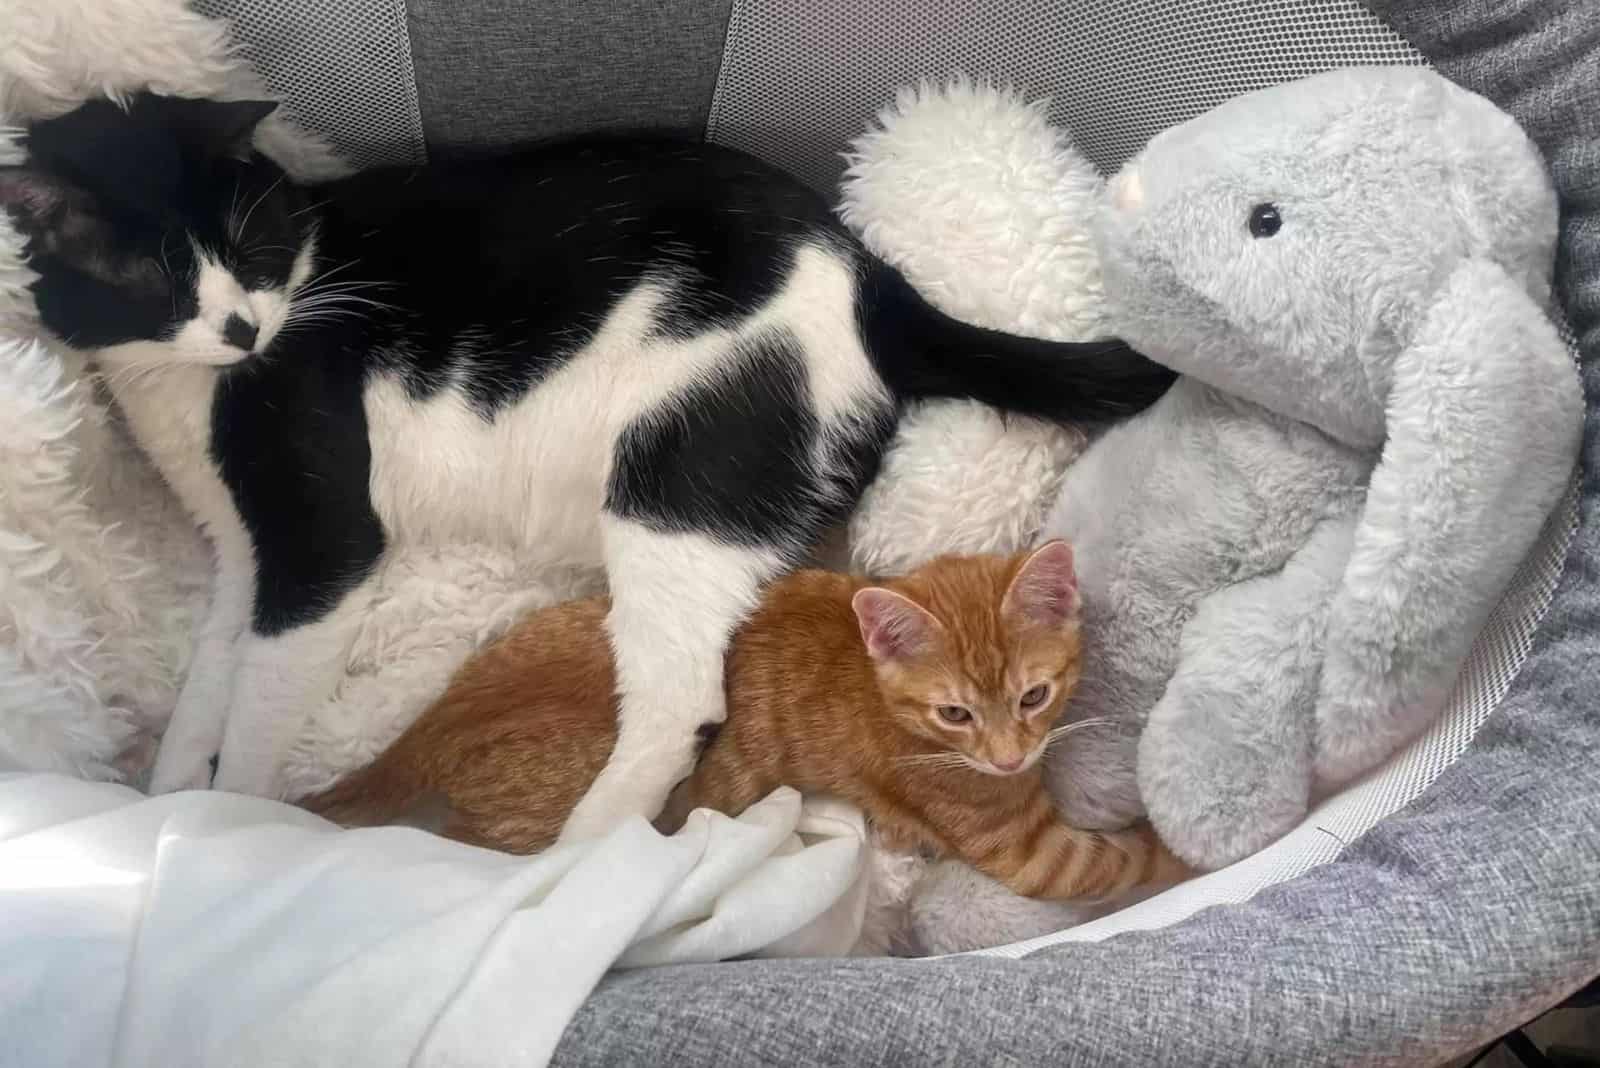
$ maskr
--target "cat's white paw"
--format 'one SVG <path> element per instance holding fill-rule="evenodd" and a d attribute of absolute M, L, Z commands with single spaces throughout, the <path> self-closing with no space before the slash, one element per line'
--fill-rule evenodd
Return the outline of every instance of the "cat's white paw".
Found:
<path fill-rule="evenodd" d="M 213 783 L 213 788 L 221 791 L 272 799 L 281 799 L 282 791 L 277 769 L 264 760 L 230 760 L 224 755 L 220 761 Z"/>
<path fill-rule="evenodd" d="M 150 777 L 148 791 L 151 796 L 186 790 L 203 790 L 211 788 L 213 777 L 213 753 L 201 750 L 176 751 L 167 746 L 161 746 Z"/>
<path fill-rule="evenodd" d="M 561 845 L 603 838 L 630 817 L 636 815 L 646 819 L 653 818 L 657 813 L 641 803 L 616 803 L 627 799 L 598 797 L 592 789 L 569 816 L 557 838 L 557 844 Z"/>
<path fill-rule="evenodd" d="M 674 786 L 693 769 L 696 752 L 693 735 L 689 734 L 691 740 L 677 760 L 674 753 L 661 747 L 645 752 L 637 760 L 620 759 L 616 751 L 567 818 L 557 841 L 561 844 L 604 837 L 626 820 L 636 816 L 649 821 L 659 816 Z"/>

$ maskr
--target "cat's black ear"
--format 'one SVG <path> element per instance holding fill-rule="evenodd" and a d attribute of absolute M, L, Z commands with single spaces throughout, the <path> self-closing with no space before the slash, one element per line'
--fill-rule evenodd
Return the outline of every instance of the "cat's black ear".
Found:
<path fill-rule="evenodd" d="M 6 214 L 19 232 L 26 237 L 39 238 L 81 225 L 87 214 L 88 195 L 66 179 L 28 166 L 0 167 L 0 210 Z"/>
<path fill-rule="evenodd" d="M 113 242 L 112 230 L 92 195 L 70 180 L 51 172 L 25 165 L 0 168 L 0 212 L 29 243 L 32 253 L 50 255 L 75 266 L 93 263 L 103 269 L 113 258 L 107 254 Z"/>
<path fill-rule="evenodd" d="M 254 133 L 258 125 L 279 106 L 276 102 L 263 100 L 223 101 L 144 94 L 134 100 L 133 113 L 140 121 L 150 121 L 173 132 L 190 151 L 203 158 L 244 157 L 249 154 Z"/>
<path fill-rule="evenodd" d="M 24 167 L 0 167 L 0 209 L 6 212 L 24 234 L 34 233 L 44 220 L 63 203 L 65 192 L 63 184 L 40 172 Z"/>
<path fill-rule="evenodd" d="M 40 122 L 27 129 L 26 144 L 30 162 L 38 171 L 70 177 L 79 189 L 92 193 L 97 200 L 147 215 L 158 215 L 176 200 L 184 169 L 181 141 L 170 131 L 143 119 L 107 100 L 93 100 L 59 117 Z"/>

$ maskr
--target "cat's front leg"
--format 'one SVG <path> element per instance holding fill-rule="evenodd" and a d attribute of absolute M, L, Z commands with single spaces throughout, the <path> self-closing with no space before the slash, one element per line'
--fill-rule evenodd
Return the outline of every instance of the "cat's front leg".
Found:
<path fill-rule="evenodd" d="M 238 643 L 233 687 L 215 780 L 217 789 L 272 798 L 281 797 L 283 764 L 308 715 L 333 694 L 345 669 L 366 608 L 370 603 L 374 580 L 369 577 L 341 596 L 332 608 L 308 623 L 266 632 L 254 624 Z"/>
<path fill-rule="evenodd" d="M 617 741 L 609 762 L 569 817 L 561 835 L 563 841 L 599 836 L 630 815 L 656 817 L 674 786 L 692 770 L 699 743 L 698 728 L 725 719 L 723 654 L 733 631 L 755 606 L 762 585 L 787 565 L 784 556 L 776 551 L 726 543 L 704 534 L 657 529 L 640 522 L 607 514 L 602 517 L 602 537 L 613 606 L 607 621 L 614 654 L 621 711 Z"/>
<path fill-rule="evenodd" d="M 216 570 L 209 608 L 193 644 L 187 676 L 162 738 L 149 783 L 151 794 L 206 788 L 212 783 L 212 762 L 222 744 L 235 671 L 238 641 L 248 626 L 251 612 L 254 568 L 249 540 L 242 529 L 222 533 L 212 530 L 216 553 Z"/>

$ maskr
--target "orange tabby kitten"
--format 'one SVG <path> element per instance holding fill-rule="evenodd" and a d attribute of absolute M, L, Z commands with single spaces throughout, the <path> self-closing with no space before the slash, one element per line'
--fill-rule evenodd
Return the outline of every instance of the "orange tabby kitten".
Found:
<path fill-rule="evenodd" d="M 704 806 L 735 815 L 780 785 L 841 796 L 857 804 L 894 847 L 959 857 L 1025 895 L 1058 898 L 1113 895 L 1141 883 L 1175 880 L 1188 873 L 1146 826 L 1109 834 L 1078 830 L 1060 821 L 1037 766 L 1079 675 L 1078 601 L 1070 547 L 1056 541 L 1016 557 L 946 557 L 882 585 L 826 571 L 801 571 L 775 582 L 731 644 L 725 668 L 729 719 L 707 745 L 694 773 L 675 790 L 656 826 L 674 831 L 693 808 Z M 608 602 L 590 598 L 539 611 L 463 666 L 443 696 L 378 759 L 305 805 L 342 824 L 367 825 L 421 817 L 447 836 L 516 853 L 546 847 L 611 753 L 616 731 L 613 667 L 603 625 Z"/>

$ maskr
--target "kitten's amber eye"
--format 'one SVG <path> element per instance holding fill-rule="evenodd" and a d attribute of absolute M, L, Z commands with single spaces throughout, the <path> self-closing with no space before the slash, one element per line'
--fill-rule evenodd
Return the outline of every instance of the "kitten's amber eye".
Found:
<path fill-rule="evenodd" d="M 1020 706 L 1025 709 L 1035 709 L 1044 703 L 1050 692 L 1048 684 L 1039 684 L 1026 691 L 1020 698 Z"/>
<path fill-rule="evenodd" d="M 937 712 L 946 723 L 959 724 L 969 722 L 972 718 L 971 712 L 964 707 L 951 705 L 938 706 Z"/>

